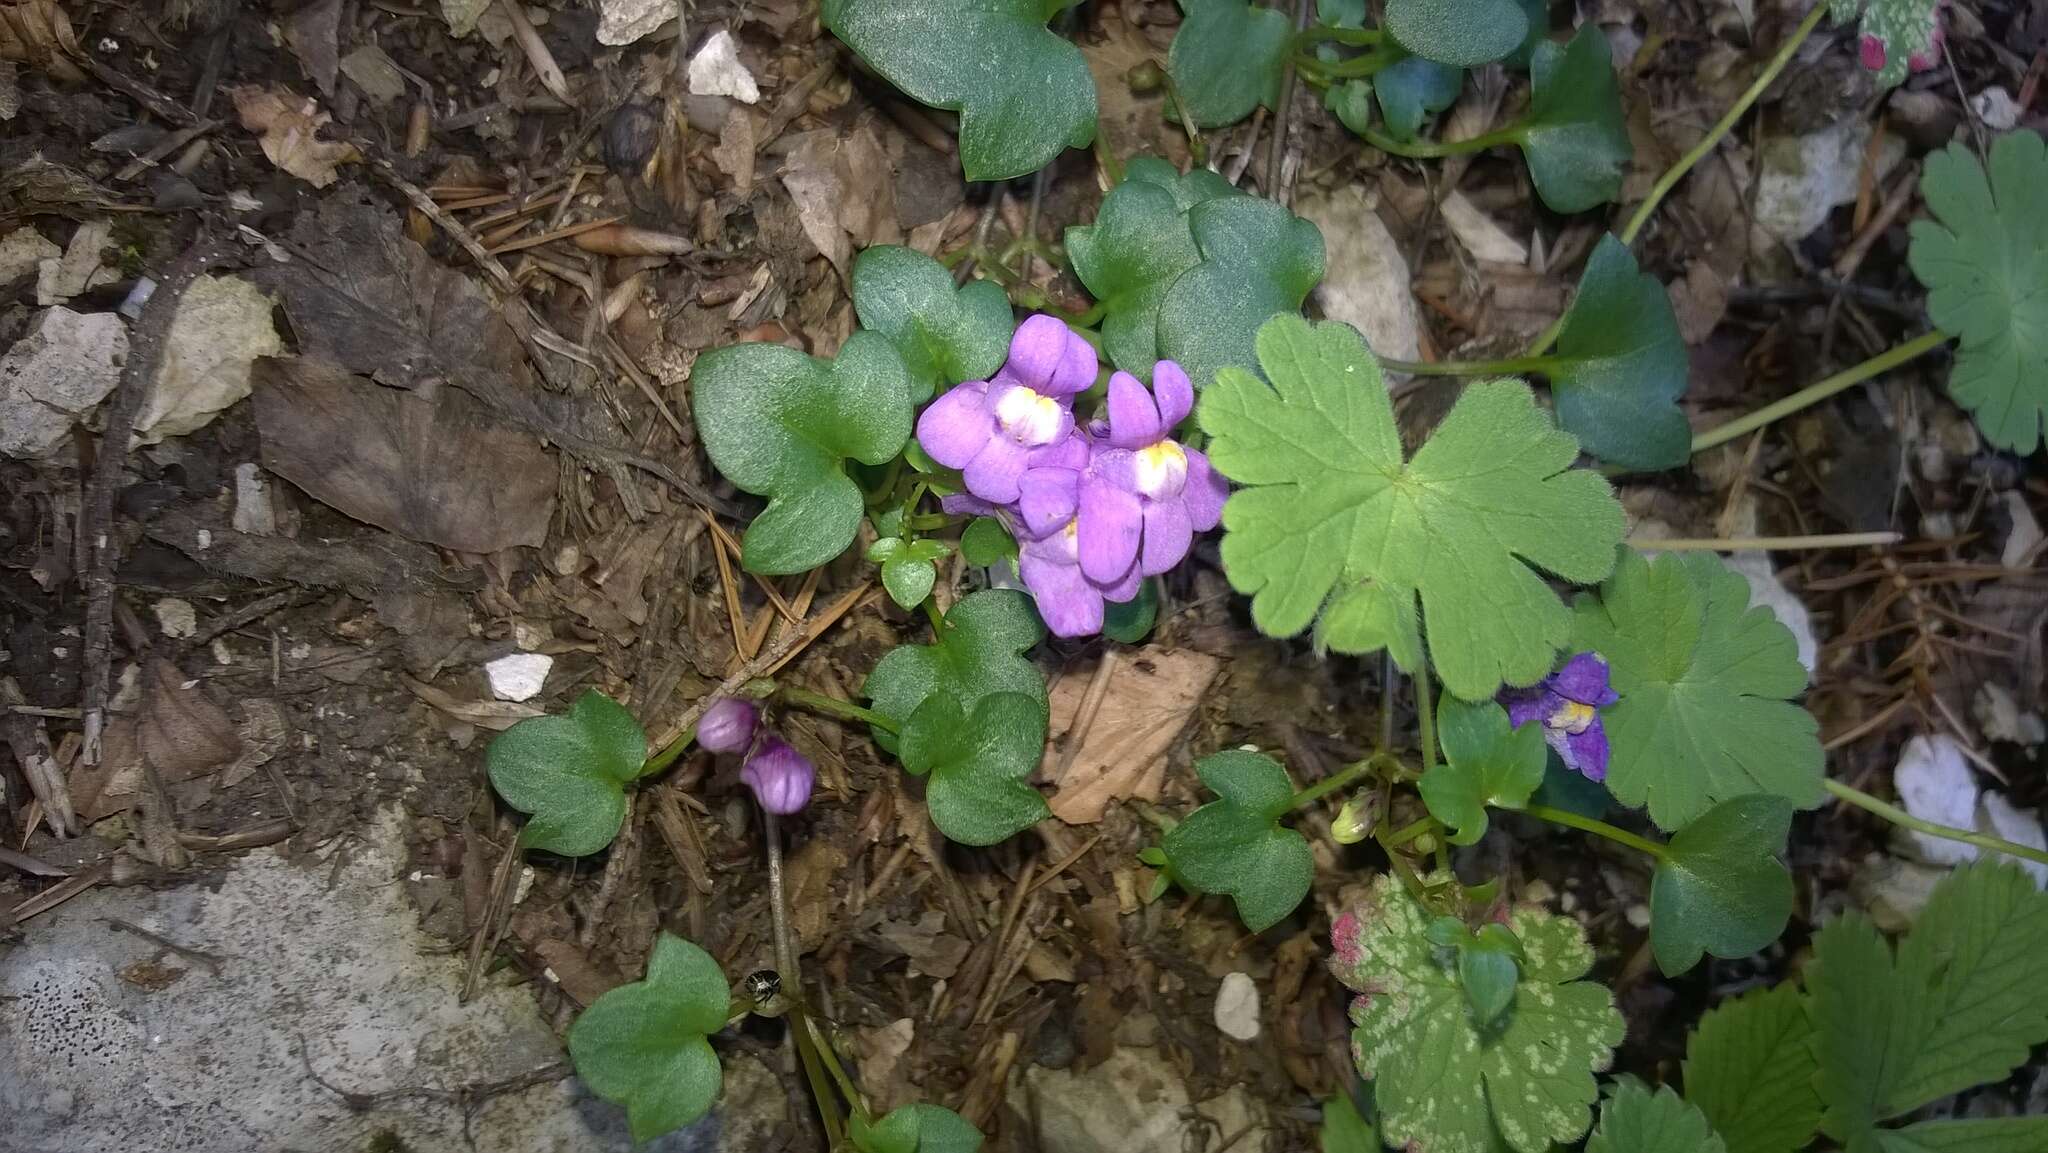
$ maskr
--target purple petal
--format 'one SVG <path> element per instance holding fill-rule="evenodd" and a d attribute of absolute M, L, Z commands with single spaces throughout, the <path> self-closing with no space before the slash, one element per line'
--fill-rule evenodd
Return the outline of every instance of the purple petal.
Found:
<path fill-rule="evenodd" d="M 1106 448 L 1095 451 L 1087 469 L 1088 475 L 1120 490 L 1133 494 L 1137 493 L 1137 460 L 1135 452 L 1120 448 Z"/>
<path fill-rule="evenodd" d="M 1106 406 L 1109 414 L 1109 443 L 1119 449 L 1138 449 L 1159 439 L 1163 432 L 1160 415 L 1152 396 L 1136 378 L 1127 373 L 1118 372 L 1112 375 L 1108 385 Z"/>
<path fill-rule="evenodd" d="M 1145 502 L 1143 513 L 1143 537 L 1139 568 L 1145 576 L 1157 575 L 1169 571 L 1185 558 L 1192 543 L 1193 528 L 1184 502 L 1178 499 Z"/>
<path fill-rule="evenodd" d="M 771 735 L 763 739 L 753 755 L 743 765 L 740 778 L 752 791 L 761 807 L 768 812 L 785 815 L 799 811 L 808 802 L 815 784 L 816 770 L 812 762 L 779 737 Z"/>
<path fill-rule="evenodd" d="M 1048 315 L 1036 314 L 1026 319 L 1014 333 L 1010 346 L 1008 360 L 995 378 L 997 382 L 1021 385 L 1046 394 L 1052 393 L 1049 385 L 1067 354 L 1067 345 L 1073 334 L 1062 321 Z"/>
<path fill-rule="evenodd" d="M 982 382 L 967 382 L 947 391 L 925 409 L 917 424 L 917 440 L 932 459 L 950 468 L 965 468 L 996 433 L 996 425 L 988 406 L 987 385 Z"/>
<path fill-rule="evenodd" d="M 708 706 L 696 725 L 696 742 L 702 748 L 713 753 L 738 753 L 746 751 L 752 745 L 759 718 L 759 710 L 752 701 L 733 697 L 719 697 Z"/>
<path fill-rule="evenodd" d="M 1077 334 L 1067 329 L 1068 342 L 1054 376 L 1048 383 L 1047 394 L 1057 396 L 1071 396 L 1081 393 L 1093 385 L 1098 374 L 1099 364 L 1094 346 Z"/>
<path fill-rule="evenodd" d="M 1138 567 L 1134 565 L 1119 581 L 1097 586 L 1106 602 L 1125 603 L 1135 598 L 1141 590 L 1144 578 Z"/>
<path fill-rule="evenodd" d="M 1609 668 L 1607 662 L 1596 653 L 1586 652 L 1572 657 L 1546 681 L 1548 687 L 1565 697 L 1580 703 L 1600 707 L 1613 704 L 1619 699 L 1609 686 Z"/>
<path fill-rule="evenodd" d="M 1027 548 L 1020 557 L 1019 574 L 1036 600 L 1040 615 L 1050 632 L 1057 636 L 1070 637 L 1093 635 L 1101 630 L 1104 610 L 1102 594 L 1087 582 L 1078 567 L 1048 559 L 1041 551 Z"/>
<path fill-rule="evenodd" d="M 982 450 L 963 469 L 963 478 L 968 490 L 978 497 L 998 505 L 1014 504 L 1019 498 L 1019 482 L 1026 469 L 1029 451 L 1004 437 L 997 436 L 990 439 Z"/>
<path fill-rule="evenodd" d="M 1140 500 L 1134 495 L 1095 476 L 1081 482 L 1078 519 L 1079 562 L 1083 573 L 1096 584 L 1108 584 L 1121 580 L 1132 568 L 1137 556 L 1143 528 L 1143 513 Z"/>
<path fill-rule="evenodd" d="M 1187 469 L 1183 498 L 1193 529 L 1198 532 L 1209 531 L 1219 523 L 1224 504 L 1229 494 L 1229 483 L 1212 468 L 1204 453 L 1193 449 L 1186 449 Z"/>
<path fill-rule="evenodd" d="M 1596 782 L 1604 781 L 1608 768 L 1610 748 L 1602 723 L 1597 720 L 1584 731 L 1576 734 L 1555 733 L 1563 738 L 1562 747 L 1557 746 L 1561 758 L 1567 766 Z"/>
<path fill-rule="evenodd" d="M 1154 367 L 1152 388 L 1164 435 L 1180 424 L 1192 410 L 1194 402 L 1194 390 L 1188 375 L 1175 361 L 1160 361 Z"/>
<path fill-rule="evenodd" d="M 1512 729 L 1533 721 L 1540 723 L 1554 710 L 1555 695 L 1540 687 L 1502 689 L 1496 699 L 1505 707 Z"/>
<path fill-rule="evenodd" d="M 1033 537 L 1042 537 L 1064 526 L 1074 519 L 1078 509 L 1081 474 L 1075 470 L 1056 468 L 1033 468 L 1024 473 L 1020 480 L 1020 496 L 1018 511 L 1025 533 Z"/>
<path fill-rule="evenodd" d="M 1033 468 L 1057 468 L 1078 471 L 1086 467 L 1090 459 L 1091 449 L 1085 433 L 1078 430 L 1070 430 L 1069 435 L 1051 444 L 1032 450 L 1028 465 Z"/>
<path fill-rule="evenodd" d="M 941 510 L 950 516 L 997 516 L 1003 509 L 968 493 L 957 493 L 947 495 L 941 498 Z"/>

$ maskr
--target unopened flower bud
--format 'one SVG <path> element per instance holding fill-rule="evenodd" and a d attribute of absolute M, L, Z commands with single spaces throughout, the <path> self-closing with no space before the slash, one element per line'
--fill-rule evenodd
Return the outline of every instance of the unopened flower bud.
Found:
<path fill-rule="evenodd" d="M 759 710 L 753 702 L 735 697 L 720 697 L 708 707 L 698 722 L 696 733 L 697 744 L 705 750 L 716 753 L 743 753 L 752 745 L 759 720 Z"/>
<path fill-rule="evenodd" d="M 1332 824 L 1332 836 L 1339 844 L 1352 844 L 1364 841 L 1371 835 L 1379 820 L 1379 793 L 1373 789 L 1365 789 L 1355 794 L 1344 803 Z"/>
<path fill-rule="evenodd" d="M 780 815 L 795 813 L 803 808 L 808 801 L 815 785 L 816 771 L 812 762 L 779 737 L 771 735 L 764 738 L 742 768 L 741 779 L 752 791 L 758 803 L 765 811 Z"/>

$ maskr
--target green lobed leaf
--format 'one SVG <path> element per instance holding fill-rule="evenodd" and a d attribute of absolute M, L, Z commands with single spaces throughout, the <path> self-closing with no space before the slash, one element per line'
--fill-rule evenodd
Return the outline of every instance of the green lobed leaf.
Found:
<path fill-rule="evenodd" d="M 1937 31 L 1940 0 L 1870 0 L 1860 5 L 1863 10 L 1859 34 L 1877 38 L 1885 47 L 1885 63 L 1873 76 L 1879 88 L 1890 88 L 1902 82 L 1908 75 L 1913 57 L 1924 52 Z M 1830 0 L 1831 17 L 1838 23 L 1845 23 L 1856 15 L 1859 0 Z"/>
<path fill-rule="evenodd" d="M 1665 554 L 1650 562 L 1624 548 L 1611 579 L 1595 594 L 1578 597 L 1574 649 L 1597 651 L 1609 663 L 1611 684 L 1621 700 L 1602 714 L 1612 753 L 1606 786 L 1626 806 L 1647 806 L 1651 818 L 1666 831 L 1683 827 L 1718 802 L 1753 793 L 1775 794 L 1802 808 L 1816 807 L 1822 798 L 1823 755 L 1813 717 L 1792 701 L 1807 683 L 1794 637 L 1766 606 L 1750 607 L 1748 582 L 1711 554 Z"/>
<path fill-rule="evenodd" d="M 1909 265 L 1928 291 L 1927 310 L 1935 325 L 1961 342 L 1949 380 L 1950 395 L 1971 413 L 1987 439 L 1999 447 L 2025 454 L 2039 446 L 2048 417 L 2048 268 L 2048 215 L 2041 207 L 2041 190 L 2048 185 L 2048 147 L 2033 130 L 2002 134 L 1991 144 L 1989 174 L 1965 145 L 1956 142 L 1926 158 L 1920 189 L 1934 220 L 1915 220 L 1910 227 Z"/>
<path fill-rule="evenodd" d="M 1449 108 L 1456 102 L 1462 88 L 1464 74 L 1461 68 L 1416 56 L 1410 56 L 1378 71 L 1372 78 L 1371 90 L 1377 98 L 1388 135 L 1398 141 L 1413 140 L 1428 116 Z M 1346 118 L 1345 125 L 1355 131 L 1359 127 Z"/>
<path fill-rule="evenodd" d="M 1293 43 L 1292 21 L 1277 9 L 1252 6 L 1247 0 L 1177 0 L 1185 16 L 1169 49 L 1167 66 L 1190 118 L 1200 127 L 1216 127 L 1236 123 L 1262 104 L 1270 108 L 1278 104 L 1283 74 Z"/>
<path fill-rule="evenodd" d="M 1480 947 L 1471 941 L 1458 945 L 1457 970 L 1459 981 L 1464 989 L 1476 1023 L 1483 1029 L 1492 1027 L 1512 1005 L 1519 980 L 1519 967 L 1515 956 L 1508 952 Z"/>
<path fill-rule="evenodd" d="M 1547 207 L 1558 213 L 1579 213 L 1615 199 L 1633 154 L 1607 41 L 1597 23 L 1587 22 L 1566 46 L 1546 40 L 1536 45 L 1530 57 L 1533 92 L 1529 113 L 1523 120 L 1501 132 L 1521 146 L 1537 194 Z"/>
<path fill-rule="evenodd" d="M 785 574 L 804 572 L 830 561 L 854 541 L 864 509 L 861 490 L 843 471 L 848 458 L 872 465 L 884 464 L 901 452 L 911 433 L 912 389 L 901 359 L 885 337 L 858 331 L 846 341 L 836 361 L 820 360 L 778 344 L 746 343 L 710 350 L 697 359 L 691 377 L 698 432 L 716 469 L 741 490 L 771 498 L 766 508 L 745 531 L 742 564 L 750 573 Z"/>
<path fill-rule="evenodd" d="M 1713 1131 L 1702 1112 L 1665 1086 L 1652 1090 L 1633 1077 L 1620 1079 L 1602 1107 L 1599 1123 L 1585 1146 L 1585 1153 L 1728 1153 L 1724 1140 Z"/>
<path fill-rule="evenodd" d="M 889 82 L 920 103 L 960 112 L 959 150 L 965 177 L 971 181 L 1006 180 L 1036 172 L 1068 148 L 1088 147 L 1096 131 L 1097 97 L 1092 75 L 1079 48 L 1046 28 L 1046 21 L 1073 0 L 823 0 L 822 22 Z"/>
<path fill-rule="evenodd" d="M 856 1115 L 848 1128 L 854 1147 L 864 1153 L 975 1153 L 983 1143 L 983 1135 L 959 1114 L 939 1106 L 915 1103 L 898 1107 L 869 1127 Z"/>
<path fill-rule="evenodd" d="M 1316 226 L 1266 198 L 1239 196 L 1202 201 L 1187 210 L 1187 222 L 1202 260 L 1176 278 L 1161 301 L 1158 316 L 1158 357 L 1178 362 L 1200 392 L 1227 366 L 1250 370 L 1257 366 L 1256 339 L 1261 326 L 1277 315 L 1298 316 L 1305 300 L 1324 274 L 1324 240 Z"/>
<path fill-rule="evenodd" d="M 1898 1129 L 1877 1131 L 1876 1149 L 1884 1153 L 2039 1153 L 2048 1147 L 2048 1117 L 2038 1116 L 1926 1121 Z"/>
<path fill-rule="evenodd" d="M 1241 921 L 1256 934 L 1292 913 L 1309 891 L 1314 865 L 1310 848 L 1300 832 L 1278 825 L 1295 793 L 1283 767 L 1269 757 L 1240 750 L 1225 750 L 1201 759 L 1195 766 L 1199 778 L 1221 799 L 1204 805 L 1165 834 L 1160 843 L 1174 877 L 1196 892 L 1231 895 Z"/>
<path fill-rule="evenodd" d="M 1547 41 L 1550 28 L 1549 7 L 1548 0 L 1519 0 L 1528 24 L 1528 33 L 1521 45 L 1502 60 L 1503 66 L 1509 69 L 1526 70 L 1530 67 L 1532 56 L 1538 45 Z"/>
<path fill-rule="evenodd" d="M 1008 530 L 998 518 L 985 516 L 974 518 L 962 532 L 960 544 L 961 553 L 970 565 L 985 567 L 1018 557 L 1018 545 Z"/>
<path fill-rule="evenodd" d="M 625 810 L 624 786 L 638 776 L 648 756 L 644 732 L 626 709 L 600 692 L 588 690 L 563 715 L 521 719 L 492 740 L 485 755 L 492 785 L 508 805 L 531 816 L 519 835 L 523 846 L 565 856 L 584 856 L 601 850 L 614 839 L 623 821 Z"/>
<path fill-rule="evenodd" d="M 1650 901 L 1652 950 L 1665 976 L 1674 976 L 1691 968 L 1705 952 L 1721 958 L 1746 958 L 1778 938 L 1789 919 L 1794 895 L 1791 873 L 1777 858 L 1785 849 L 1793 808 L 1789 800 L 1773 795 L 1750 795 L 1722 802 L 1679 830 L 1671 838 L 1653 876 Z"/>
<path fill-rule="evenodd" d="M 1129 601 L 1106 603 L 1103 635 L 1120 643 L 1132 645 L 1141 643 L 1152 631 L 1156 623 L 1159 603 L 1159 587 L 1157 578 L 1148 578 L 1141 583 L 1138 594 Z"/>
<path fill-rule="evenodd" d="M 1820 1072 L 1817 1083 L 1825 1108 L 1822 1131 L 1855 1153 L 1873 1153 L 1883 1147 L 1877 1125 L 1950 1094 L 2003 1077 L 2027 1059 L 2029 1047 L 2048 1040 L 2048 1000 L 2039 993 L 2048 980 L 2048 899 L 2025 872 L 2010 865 L 1979 862 L 1959 869 L 1937 885 L 1917 924 L 1894 952 L 1868 920 L 1853 911 L 1826 924 L 1814 937 L 1813 960 L 1805 970 L 1808 1012 Z"/>
<path fill-rule="evenodd" d="M 913 403 L 929 400 L 938 390 L 966 381 L 987 379 L 1003 366 L 1015 324 L 1008 298 L 1001 286 L 990 280 L 974 280 L 956 288 L 951 273 L 935 259 L 907 247 L 882 245 L 865 248 L 856 259 L 851 278 L 851 295 L 861 326 L 889 338 L 908 371 Z"/>
<path fill-rule="evenodd" d="M 913 775 L 928 776 L 927 801 L 932 821 L 946 837 L 958 843 L 979 846 L 997 844 L 1051 814 L 1045 799 L 1026 781 L 1043 756 L 1049 721 L 1047 702 L 1019 692 L 995 692 L 979 697 L 969 715 L 951 693 L 941 690 L 924 699 L 901 730 L 900 759 Z"/>
<path fill-rule="evenodd" d="M 1548 752 L 1541 725 L 1527 724 L 1518 729 L 1511 727 L 1505 709 L 1492 701 L 1473 703 L 1447 696 L 1440 704 L 1437 729 L 1446 760 L 1424 773 L 1417 786 L 1430 814 L 1453 830 L 1447 837 L 1454 845 L 1476 844 L 1488 826 L 1487 807 L 1519 809 L 1527 804 L 1532 793 L 1543 783 Z"/>
<path fill-rule="evenodd" d="M 1812 1032 L 1798 987 L 1789 983 L 1772 988 L 1758 989 L 1719 1006 L 1703 1015 L 1688 1042 L 1683 1071 L 1686 1098 L 1700 1109 L 1727 1144 L 1728 1153 L 1793 1153 L 1811 1143 L 1821 1120 L 1821 1101 L 1813 1083 L 1818 1068 L 1811 1045 Z"/>
<path fill-rule="evenodd" d="M 1371 128 L 1374 105 L 1373 81 L 1369 78 L 1353 78 L 1334 83 L 1325 91 L 1325 105 L 1346 128 L 1357 134 L 1362 134 Z"/>
<path fill-rule="evenodd" d="M 1527 15 L 1518 0 L 1386 0 L 1385 30 L 1402 46 L 1419 57 L 1449 65 L 1472 67 L 1498 60 L 1519 49 L 1529 32 Z"/>
<path fill-rule="evenodd" d="M 1588 261 L 1573 302 L 1563 320 L 1548 375 L 1560 424 L 1577 438 L 1583 450 L 1606 461 L 1632 469 L 1654 470 L 1681 466 L 1691 457 L 1689 421 L 1675 403 L 1688 384 L 1688 356 L 1667 292 L 1655 278 L 1641 272 L 1627 246 L 1610 233 L 1602 237 Z"/>
<path fill-rule="evenodd" d="M 702 1117 L 717 1098 L 721 1083 L 720 1063 L 705 1037 L 724 1028 L 730 1007 L 731 991 L 716 961 L 695 944 L 665 932 L 657 937 L 644 980 L 608 990 L 577 1019 L 568 1032 L 567 1047 L 577 1074 L 596 1095 L 626 1107 L 632 1140 L 643 1143 Z"/>
<path fill-rule="evenodd" d="M 885 589 L 896 604 L 907 610 L 914 608 L 925 600 L 936 583 L 936 568 L 932 561 L 904 554 L 890 557 L 881 565 L 881 579 Z"/>
<path fill-rule="evenodd" d="M 1587 1131 L 1598 1090 L 1593 1073 L 1606 1069 L 1626 1027 L 1607 989 L 1583 978 L 1594 957 L 1577 922 L 1527 905 L 1510 912 L 1508 926 L 1522 944 L 1521 980 L 1503 1026 L 1484 1030 L 1477 1025 L 1449 953 L 1428 940 L 1428 915 L 1392 875 L 1380 875 L 1363 905 L 1341 917 L 1333 931 L 1336 975 L 1363 995 L 1352 1001 L 1353 1051 L 1361 1074 L 1373 1083 L 1383 1137 L 1390 1144 L 1447 1153 L 1493 1153 L 1504 1146 L 1519 1153 L 1547 1153 L 1553 1142 L 1573 1142 Z"/>
<path fill-rule="evenodd" d="M 1272 385 L 1235 368 L 1222 372 L 1197 409 L 1213 467 L 1240 486 L 1224 506 L 1222 556 L 1232 587 L 1253 597 L 1253 621 L 1267 636 L 1294 636 L 1331 605 L 1319 639 L 1339 652 L 1366 652 L 1386 643 L 1409 671 L 1419 668 L 1414 609 L 1418 596 L 1431 665 L 1451 694 L 1473 701 L 1491 698 L 1502 683 L 1528 685 L 1548 674 L 1572 629 L 1572 616 L 1537 570 L 1584 584 L 1611 572 L 1625 521 L 1610 488 L 1597 473 L 1569 467 L 1577 456 L 1575 440 L 1555 428 L 1525 385 L 1511 379 L 1470 385 L 1426 444 L 1405 464 L 1381 370 L 1355 330 L 1333 323 L 1314 325 L 1292 316 L 1273 319 L 1259 333 L 1259 356 Z"/>
<path fill-rule="evenodd" d="M 1048 700 L 1044 680 L 1034 663 L 1020 655 L 1044 638 L 1044 630 L 1028 596 L 1019 591 L 990 589 L 962 597 L 944 616 L 944 625 L 931 645 L 901 645 L 884 655 L 865 680 L 862 691 L 877 712 L 903 725 L 931 694 L 942 691 L 952 696 L 963 710 L 972 711 L 982 697 L 994 693 L 1021 693 L 1043 705 Z M 889 734 L 877 728 L 872 731 L 877 744 L 893 753 L 898 742 Z"/>
<path fill-rule="evenodd" d="M 1375 1127 L 1361 1115 L 1348 1092 L 1340 1092 L 1322 1102 L 1322 1122 L 1318 1137 L 1319 1153 L 1381 1153 L 1382 1144 Z"/>

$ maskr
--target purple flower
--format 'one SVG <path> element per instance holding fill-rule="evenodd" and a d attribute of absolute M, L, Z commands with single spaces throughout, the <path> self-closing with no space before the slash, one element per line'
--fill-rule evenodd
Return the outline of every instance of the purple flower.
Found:
<path fill-rule="evenodd" d="M 916 427 L 919 443 L 936 462 L 962 471 L 968 492 L 999 506 L 1019 501 L 1021 477 L 1049 449 L 1055 451 L 1073 434 L 1072 400 L 1094 382 L 1098 364 L 1093 346 L 1056 318 L 1042 314 L 1029 317 L 1014 333 L 1007 363 L 989 382 L 964 382 L 942 395 L 923 412 Z"/>
<path fill-rule="evenodd" d="M 781 738 L 771 734 L 764 738 L 742 766 L 741 779 L 751 790 L 761 808 L 770 813 L 785 815 L 800 811 L 809 800 L 816 780 L 816 772 L 814 764 Z"/>
<path fill-rule="evenodd" d="M 714 753 L 743 753 L 752 745 L 759 720 L 759 711 L 754 703 L 740 698 L 722 697 L 712 701 L 697 723 L 696 740 L 701 748 Z"/>
<path fill-rule="evenodd" d="M 1504 689 L 1497 698 L 1506 707 L 1511 725 L 1517 729 L 1530 720 L 1541 720 L 1546 741 L 1567 766 L 1594 781 L 1604 781 L 1609 761 L 1609 745 L 1598 710 L 1620 700 L 1609 684 L 1609 666 L 1596 652 L 1574 655 L 1561 668 L 1533 687 Z"/>
<path fill-rule="evenodd" d="M 1116 583 L 1135 565 L 1141 576 L 1159 575 L 1173 568 L 1187 555 L 1195 533 L 1216 527 L 1227 492 L 1227 483 L 1211 469 L 1205 455 L 1172 440 L 1172 431 L 1192 410 L 1195 392 L 1186 373 L 1173 361 L 1157 362 L 1151 391 L 1129 374 L 1118 372 L 1109 381 L 1106 422 L 1095 430 L 1099 440 L 1081 483 L 1079 557 L 1085 574 L 1096 583 Z"/>
<path fill-rule="evenodd" d="M 1041 537 L 1020 536 L 1019 574 L 1036 601 L 1039 613 L 1051 633 L 1064 637 L 1086 636 L 1100 632 L 1104 622 L 1105 602 L 1126 602 L 1137 596 L 1143 579 L 1134 565 L 1114 582 L 1096 582 L 1086 575 L 1080 557 L 1081 516 L 1076 515 Z"/>

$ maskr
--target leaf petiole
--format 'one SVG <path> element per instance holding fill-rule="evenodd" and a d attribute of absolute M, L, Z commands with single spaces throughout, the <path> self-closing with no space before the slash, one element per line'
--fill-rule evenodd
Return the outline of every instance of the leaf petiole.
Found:
<path fill-rule="evenodd" d="M 1296 66 L 1316 73 L 1326 80 L 1351 79 L 1370 77 L 1406 58 L 1406 53 L 1396 49 L 1377 48 L 1372 52 L 1347 60 L 1335 62 L 1325 62 L 1308 55 L 1297 55 L 1295 59 Z"/>
<path fill-rule="evenodd" d="M 1433 817 L 1425 816 L 1382 837 L 1378 838 L 1378 842 L 1383 849 L 1390 850 L 1407 844 L 1439 829 L 1443 826 Z"/>
<path fill-rule="evenodd" d="M 1345 788 L 1374 771 L 1376 758 L 1369 758 L 1347 766 L 1335 774 L 1296 792 L 1287 802 L 1286 811 L 1298 810 L 1329 794 Z"/>
<path fill-rule="evenodd" d="M 1382 42 L 1384 35 L 1379 29 L 1351 28 L 1319 24 L 1304 29 L 1295 36 L 1294 47 L 1297 52 L 1303 51 L 1317 43 L 1332 42 L 1355 46 L 1373 46 Z"/>
<path fill-rule="evenodd" d="M 1824 379 L 1764 408 L 1695 436 L 1690 447 L 1694 454 L 1730 441 L 1811 406 L 1846 389 L 1947 344 L 1952 338 L 1941 330 L 1934 330 Z"/>
<path fill-rule="evenodd" d="M 1517 143 L 1520 138 L 1521 125 L 1518 124 L 1460 141 L 1418 141 L 1401 142 L 1370 128 L 1358 129 L 1357 134 L 1368 144 L 1386 153 L 1412 159 L 1437 159 L 1483 151 L 1493 147 Z"/>
<path fill-rule="evenodd" d="M 1932 836 L 1955 841 L 2035 862 L 2048 864 L 2048 852 L 1978 832 L 1934 823 L 1914 816 L 1902 809 L 1833 779 L 1823 779 L 1823 787 L 1836 798 L 1906 829 Z"/>
<path fill-rule="evenodd" d="M 1515 358 L 1475 361 L 1450 361 L 1422 362 L 1383 358 L 1379 362 L 1385 371 L 1403 373 L 1414 376 L 1518 376 L 1530 373 L 1546 374 L 1562 360 L 1557 357 L 1531 355 Z"/>
<path fill-rule="evenodd" d="M 1602 821 L 1563 809 L 1539 805 L 1530 805 L 1520 810 L 1527 815 L 1592 834 L 1644 853 L 1662 863 L 1671 857 L 1667 847 Z"/>
<path fill-rule="evenodd" d="M 838 698 L 789 685 L 778 685 L 775 694 L 788 703 L 825 716 L 864 723 L 892 734 L 898 733 L 900 727 L 895 720 L 869 709 Z"/>

